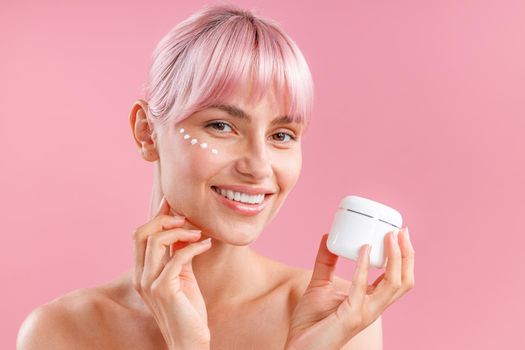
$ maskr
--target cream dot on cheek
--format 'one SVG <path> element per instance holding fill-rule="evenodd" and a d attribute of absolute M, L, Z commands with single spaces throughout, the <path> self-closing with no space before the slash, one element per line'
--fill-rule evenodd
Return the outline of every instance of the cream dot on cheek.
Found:
<path fill-rule="evenodd" d="M 203 141 L 200 145 L 200 148 L 203 149 L 207 149 L 208 147 L 208 143 L 204 142 Z M 198 139 L 194 138 L 190 140 L 191 145 L 194 145 L 198 143 Z M 216 148 L 212 148 L 211 151 L 212 154 L 216 155 L 218 154 L 218 150 Z M 187 133 L 182 137 L 186 140 L 191 138 L 191 136 Z M 179 131 L 181 135 L 184 133 L 185 129 L 183 128 L 182 127 Z"/>

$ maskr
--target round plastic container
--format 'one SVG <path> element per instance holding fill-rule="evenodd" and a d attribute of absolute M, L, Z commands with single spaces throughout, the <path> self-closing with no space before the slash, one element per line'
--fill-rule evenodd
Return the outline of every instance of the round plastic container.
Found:
<path fill-rule="evenodd" d="M 390 207 L 375 201 L 357 196 L 351 195 L 345 197 L 341 202 L 334 219 L 327 241 L 327 246 L 328 250 L 337 255 L 356 261 L 359 255 L 359 250 L 362 245 L 367 244 L 371 244 L 370 259 L 370 265 L 379 268 L 384 268 L 386 265 L 386 258 L 384 252 L 384 239 L 386 234 L 394 230 L 396 238 L 402 225 L 402 216 L 398 211 Z"/>

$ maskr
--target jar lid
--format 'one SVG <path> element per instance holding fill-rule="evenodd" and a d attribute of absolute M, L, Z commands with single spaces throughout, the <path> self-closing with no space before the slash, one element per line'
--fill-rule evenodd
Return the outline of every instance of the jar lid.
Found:
<path fill-rule="evenodd" d="M 401 228 L 402 222 L 402 216 L 397 210 L 378 202 L 354 195 L 350 195 L 343 198 L 340 204 L 340 208 L 355 212 L 369 217 L 378 219 L 398 228 Z"/>

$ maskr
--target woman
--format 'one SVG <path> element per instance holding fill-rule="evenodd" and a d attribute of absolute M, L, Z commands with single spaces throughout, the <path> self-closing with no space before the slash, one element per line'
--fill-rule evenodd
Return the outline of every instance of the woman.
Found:
<path fill-rule="evenodd" d="M 301 168 L 301 138 L 307 128 L 313 100 L 313 85 L 306 61 L 294 42 L 272 21 L 230 5 L 208 7 L 183 21 L 161 40 L 155 51 L 145 100 L 137 100 L 131 109 L 130 122 L 133 136 L 143 159 L 154 163 L 155 173 L 149 220 L 133 232 L 135 265 L 129 272 L 102 286 L 74 291 L 34 310 L 23 323 L 18 336 L 18 349 L 290 349 L 382 349 L 381 314 L 388 306 L 414 286 L 414 252 L 405 228 L 397 237 L 389 234 L 385 240 L 388 262 L 385 273 L 368 287 L 368 247 L 363 245 L 352 283 L 333 275 L 337 258 L 326 249 L 327 233 L 322 236 L 313 271 L 292 268 L 256 253 L 250 246 L 276 214 L 297 181 Z"/>

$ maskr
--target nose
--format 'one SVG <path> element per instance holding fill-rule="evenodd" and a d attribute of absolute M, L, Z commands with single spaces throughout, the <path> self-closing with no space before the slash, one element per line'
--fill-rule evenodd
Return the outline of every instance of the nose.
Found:
<path fill-rule="evenodd" d="M 241 154 L 237 162 L 235 167 L 237 171 L 246 177 L 250 178 L 256 182 L 271 176 L 272 172 L 272 164 L 267 147 L 264 141 L 259 139 L 259 137 L 252 137 L 246 143 L 246 147 L 241 148 Z"/>

